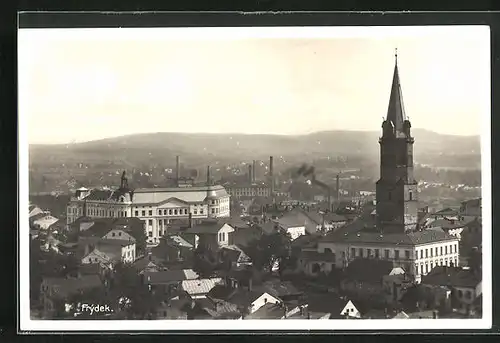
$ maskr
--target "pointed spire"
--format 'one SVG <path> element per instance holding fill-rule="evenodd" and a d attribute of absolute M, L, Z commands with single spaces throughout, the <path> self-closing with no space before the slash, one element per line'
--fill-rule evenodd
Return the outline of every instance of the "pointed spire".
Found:
<path fill-rule="evenodd" d="M 403 100 L 402 93 L 399 76 L 397 60 L 397 47 L 395 53 L 395 64 L 392 85 L 389 103 L 387 116 L 387 120 L 392 122 L 396 132 L 403 132 L 403 123 L 406 119 Z"/>

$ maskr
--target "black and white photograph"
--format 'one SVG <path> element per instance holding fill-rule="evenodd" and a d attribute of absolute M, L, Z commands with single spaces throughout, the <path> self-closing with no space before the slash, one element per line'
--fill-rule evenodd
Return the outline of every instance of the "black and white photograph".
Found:
<path fill-rule="evenodd" d="M 20 198 L 19 203 L 20 318 L 22 330 L 317 330 L 470 329 L 491 327 L 492 305 L 491 266 L 491 115 L 490 32 L 487 26 L 461 26 L 333 27 L 87 28 L 18 29 L 18 50 Z"/>

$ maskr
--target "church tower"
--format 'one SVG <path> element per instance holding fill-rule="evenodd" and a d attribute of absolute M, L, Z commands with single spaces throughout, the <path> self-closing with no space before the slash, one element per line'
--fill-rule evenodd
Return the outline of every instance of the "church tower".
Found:
<path fill-rule="evenodd" d="M 413 231 L 417 228 L 417 215 L 418 211 L 417 182 L 414 178 L 413 153 L 414 140 L 411 134 L 411 125 L 405 114 L 397 62 L 397 52 L 387 116 L 382 125 L 382 135 L 379 140 L 380 148 L 380 178 L 376 184 L 376 206 L 377 228 L 385 233 L 405 233 Z"/>

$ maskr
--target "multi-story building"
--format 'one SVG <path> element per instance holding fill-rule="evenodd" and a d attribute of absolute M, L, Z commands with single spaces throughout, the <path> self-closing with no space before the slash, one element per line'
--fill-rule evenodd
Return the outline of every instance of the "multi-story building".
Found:
<path fill-rule="evenodd" d="M 120 188 L 116 190 L 90 190 L 83 188 L 79 189 L 68 205 L 67 211 L 68 215 L 67 220 L 68 225 L 75 221 L 78 217 L 84 216 L 92 218 L 111 217 L 135 217 L 144 221 L 146 234 L 148 238 L 148 243 L 158 243 L 160 237 L 166 233 L 168 225 L 176 220 L 187 220 L 191 218 L 195 220 L 226 217 L 230 217 L 230 196 L 222 185 L 213 185 L 209 182 L 203 186 L 163 188 L 129 189 L 124 172 Z"/>
<path fill-rule="evenodd" d="M 411 123 L 405 116 L 397 62 L 396 60 L 387 116 L 382 125 L 383 133 L 379 141 L 380 147 L 380 177 L 376 185 L 376 210 L 361 217 L 351 224 L 326 236 L 318 242 L 313 259 L 299 260 L 299 264 L 305 270 L 312 270 L 313 264 L 317 264 L 320 270 L 327 271 L 333 268 L 345 268 L 353 259 L 368 257 L 393 261 L 394 267 L 401 267 L 418 282 L 422 276 L 428 274 L 435 266 L 457 266 L 459 262 L 459 238 L 451 235 L 439 228 L 420 228 L 417 222 L 418 210 L 418 183 L 413 176 L 413 148 L 414 140 L 411 134 Z"/>

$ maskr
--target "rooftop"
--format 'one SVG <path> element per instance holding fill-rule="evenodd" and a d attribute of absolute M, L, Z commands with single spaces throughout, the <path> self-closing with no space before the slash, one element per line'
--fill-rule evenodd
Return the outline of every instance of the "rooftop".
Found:
<path fill-rule="evenodd" d="M 286 309 L 280 305 L 275 304 L 271 303 L 267 303 L 254 312 L 243 318 L 246 320 L 263 319 L 281 319 L 285 316 L 286 310 Z"/>
<path fill-rule="evenodd" d="M 212 278 L 210 279 L 206 279 L 186 280 L 182 281 L 182 287 L 190 296 L 197 295 L 205 295 L 209 293 L 211 289 L 217 285 L 222 283 L 222 278 Z"/>
<path fill-rule="evenodd" d="M 196 234 L 217 234 L 222 227 L 227 224 L 223 220 L 207 219 L 198 224 L 186 229 L 185 233 Z"/>
<path fill-rule="evenodd" d="M 424 284 L 444 286 L 455 287 L 461 287 L 472 288 L 477 286 L 481 281 L 481 273 L 475 273 L 471 270 L 464 269 L 457 267 L 438 266 L 433 268 L 430 273 L 422 277 L 421 283 Z"/>
<path fill-rule="evenodd" d="M 390 274 L 393 269 L 393 265 L 392 261 L 382 260 L 378 259 L 374 259 L 358 258 L 349 263 L 345 271 L 346 279 L 355 280 L 363 282 L 382 282 L 383 276 Z"/>
<path fill-rule="evenodd" d="M 196 279 L 200 276 L 191 269 L 184 270 L 172 270 L 164 271 L 150 272 L 146 271 L 144 274 L 145 279 L 148 283 L 153 285 L 158 284 L 166 284 L 174 282 L 179 282 L 187 280 L 192 280 Z"/>

